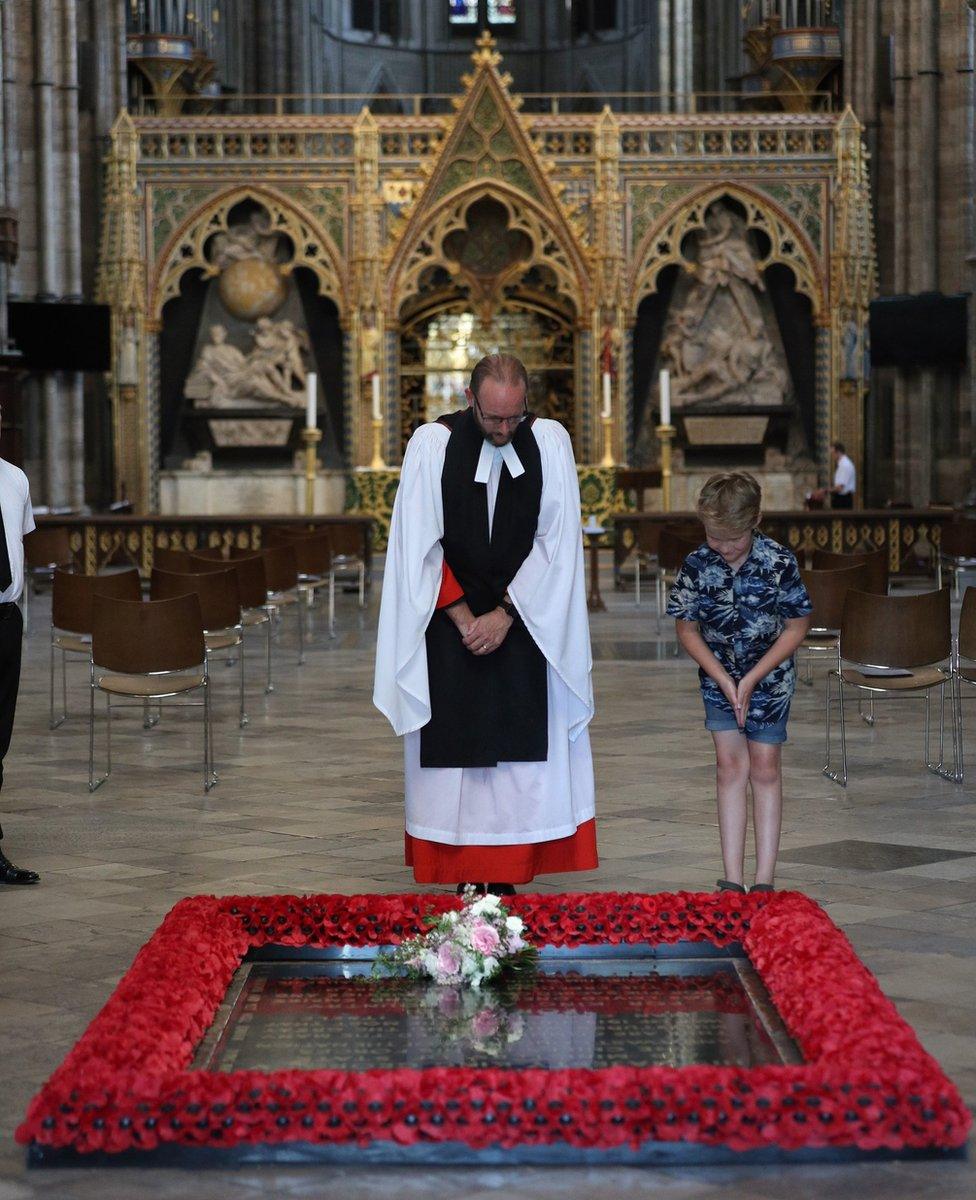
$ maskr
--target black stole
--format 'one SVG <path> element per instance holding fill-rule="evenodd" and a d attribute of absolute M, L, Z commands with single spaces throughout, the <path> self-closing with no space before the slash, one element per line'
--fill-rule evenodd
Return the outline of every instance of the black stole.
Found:
<path fill-rule="evenodd" d="M 490 655 L 475 655 L 464 647 L 459 633 L 447 613 L 436 611 L 425 633 L 432 715 L 429 723 L 421 729 L 421 767 L 496 767 L 499 762 L 546 761 L 548 754 L 547 662 L 518 616 L 502 645 Z M 484 439 L 469 408 L 440 419 L 451 430 L 441 479 L 444 516 L 443 555 L 459 583 L 475 617 L 495 609 L 532 547 L 538 522 L 542 488 L 541 459 L 529 418 L 520 425 L 512 442 L 525 471 L 515 480 L 502 465 L 490 539 L 488 533 L 487 485 L 473 481 Z"/>

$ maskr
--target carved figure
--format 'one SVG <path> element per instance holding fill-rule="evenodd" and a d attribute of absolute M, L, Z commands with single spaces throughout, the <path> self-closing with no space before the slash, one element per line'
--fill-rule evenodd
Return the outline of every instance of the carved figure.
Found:
<path fill-rule="evenodd" d="M 185 395 L 202 407 L 251 407 L 269 403 L 299 408 L 305 405 L 304 388 L 307 374 L 303 354 L 309 350 L 308 334 L 295 328 L 291 321 L 274 322 L 267 318 L 259 318 L 253 331 L 254 348 L 246 355 L 227 341 L 227 331 L 222 325 L 213 325 L 210 330 L 210 343 L 203 347 L 184 388 Z"/>
<path fill-rule="evenodd" d="M 243 353 L 227 341 L 227 329 L 219 323 L 210 327 L 210 343 L 204 346 L 187 380 L 184 391 L 186 396 L 209 407 L 234 407 L 237 403 L 237 391 L 241 378 L 246 371 L 247 361 Z"/>
<path fill-rule="evenodd" d="M 247 221 L 232 226 L 214 237 L 210 258 L 217 267 L 224 269 L 233 262 L 257 258 L 269 263 L 274 262 L 278 244 L 278 235 L 272 231 L 271 220 L 267 212 L 254 212 Z"/>
<path fill-rule="evenodd" d="M 706 211 L 703 230 L 698 235 L 695 260 L 687 264 L 687 272 L 678 281 L 661 340 L 659 362 L 671 372 L 672 401 L 677 407 L 696 408 L 743 406 L 775 407 L 784 404 L 789 390 L 789 375 L 771 311 L 765 316 L 758 294 L 766 290 L 740 217 L 718 201 Z"/>

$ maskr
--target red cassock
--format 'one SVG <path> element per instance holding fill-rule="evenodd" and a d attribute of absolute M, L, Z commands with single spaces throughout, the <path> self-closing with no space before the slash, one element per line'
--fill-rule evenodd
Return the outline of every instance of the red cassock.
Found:
<path fill-rule="evenodd" d="M 572 835 L 563 838 L 535 843 L 491 845 L 455 845 L 421 839 L 405 832 L 405 863 L 412 867 L 416 882 L 426 884 L 448 884 L 472 881 L 497 881 L 524 885 L 538 874 L 596 869 L 598 864 L 595 818 L 581 824 Z M 463 590 L 445 561 L 436 608 L 446 607 L 463 598 Z"/>

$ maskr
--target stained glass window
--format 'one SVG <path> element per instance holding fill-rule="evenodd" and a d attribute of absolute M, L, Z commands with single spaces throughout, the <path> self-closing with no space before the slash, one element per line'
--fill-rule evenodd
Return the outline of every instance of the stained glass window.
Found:
<path fill-rule="evenodd" d="M 452 25 L 473 25 L 477 23 L 478 15 L 478 0 L 449 0 L 449 20 Z"/>
<path fill-rule="evenodd" d="M 487 20 L 489 25 L 495 25 L 514 24 L 516 20 L 516 5 L 515 0 L 487 0 Z"/>
<path fill-rule="evenodd" d="M 449 0 L 449 23 L 455 26 L 473 26 L 481 21 L 490 26 L 513 26 L 517 21 L 516 0 Z"/>

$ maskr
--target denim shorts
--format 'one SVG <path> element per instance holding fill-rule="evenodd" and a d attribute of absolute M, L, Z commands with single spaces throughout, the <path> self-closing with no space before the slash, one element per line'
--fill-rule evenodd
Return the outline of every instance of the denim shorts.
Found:
<path fill-rule="evenodd" d="M 747 714 L 744 729 L 740 729 L 734 715 L 704 701 L 705 713 L 705 728 L 712 732 L 736 730 L 744 734 L 748 741 L 769 744 L 781 744 L 787 741 L 787 723 L 789 715 L 789 707 L 781 720 L 775 723 L 756 726 Z"/>

